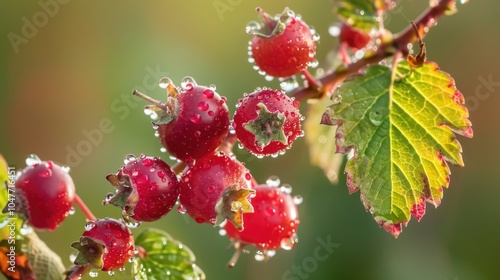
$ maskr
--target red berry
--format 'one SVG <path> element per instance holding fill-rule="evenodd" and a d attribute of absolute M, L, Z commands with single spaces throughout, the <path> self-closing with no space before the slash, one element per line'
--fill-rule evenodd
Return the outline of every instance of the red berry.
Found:
<path fill-rule="evenodd" d="M 180 212 L 187 212 L 197 223 L 207 223 L 214 224 L 222 222 L 226 218 L 230 219 L 241 226 L 241 213 L 251 211 L 251 206 L 245 198 L 252 192 L 251 187 L 252 176 L 242 163 L 220 152 L 221 153 L 212 154 L 197 160 L 194 165 L 190 167 L 181 178 L 180 204 Z"/>
<path fill-rule="evenodd" d="M 247 26 L 247 32 L 252 35 L 255 35 L 251 42 L 251 55 L 257 66 L 268 75 L 276 77 L 290 77 L 300 72 L 305 69 L 315 60 L 316 48 L 315 40 L 318 40 L 317 35 L 314 35 L 308 25 L 287 8 L 284 11 L 280 16 L 273 18 L 264 12 L 260 7 L 256 9 L 262 16 L 265 22 L 262 26 L 254 21 Z"/>
<path fill-rule="evenodd" d="M 228 265 L 234 266 L 241 251 L 242 247 L 249 244 L 255 246 L 263 255 L 260 257 L 264 260 L 274 255 L 274 250 L 280 248 L 291 250 L 298 241 L 296 233 L 297 228 L 300 222 L 296 204 L 288 192 L 280 190 L 280 188 L 267 185 L 260 185 L 255 188 L 256 193 L 251 202 L 254 208 L 254 212 L 245 214 L 245 225 L 244 229 L 240 231 L 230 223 L 226 223 L 224 227 L 227 234 L 235 243 L 237 251 Z"/>
<path fill-rule="evenodd" d="M 72 203 L 75 196 L 75 187 L 72 179 L 66 170 L 51 161 L 41 161 L 36 155 L 32 155 L 25 161 L 28 165 L 23 171 L 15 183 L 16 195 L 15 193 L 16 205 L 16 210 L 21 216 L 25 217 L 34 228 L 41 229 L 55 230 L 65 219 L 72 208 Z"/>
<path fill-rule="evenodd" d="M 182 161 L 197 159 L 207 154 L 213 153 L 223 141 L 228 132 L 229 122 L 229 112 L 226 103 L 226 99 L 215 92 L 215 86 L 208 87 L 197 85 L 193 78 L 187 77 L 183 79 L 182 88 L 176 88 L 168 78 L 163 78 L 164 82 L 167 86 L 167 91 L 168 97 L 165 103 L 153 100 L 135 91 L 135 94 L 147 99 L 155 105 L 145 106 L 154 119 L 154 124 L 158 126 L 158 133 L 162 144 L 171 155 Z"/>
<path fill-rule="evenodd" d="M 74 242 L 71 246 L 79 251 L 74 263 L 76 265 L 91 265 L 95 268 L 105 271 L 123 267 L 134 254 L 134 240 L 131 232 L 123 223 L 114 219 L 107 218 L 89 222 L 85 227 L 86 229 L 78 242 Z"/>
<path fill-rule="evenodd" d="M 341 42 L 345 42 L 348 46 L 354 49 L 360 49 L 364 47 L 368 44 L 371 39 L 369 35 L 362 30 L 360 29 L 355 28 L 347 24 L 342 24 L 341 30 L 340 33 L 339 38 Z"/>
<path fill-rule="evenodd" d="M 110 203 L 116 206 L 121 207 L 124 211 L 124 220 L 128 221 L 131 219 L 135 221 L 154 221 L 159 219 L 170 211 L 177 201 L 179 193 L 179 185 L 176 174 L 172 170 L 169 165 L 157 157 L 146 157 L 143 153 L 138 159 L 129 154 L 125 159 L 125 165 L 121 167 L 116 174 L 109 174 L 106 178 L 117 190 L 114 194 L 110 193 L 102 203 L 106 204 Z"/>
<path fill-rule="evenodd" d="M 232 126 L 235 130 L 238 139 L 244 147 L 257 156 L 276 155 L 283 152 L 292 145 L 296 138 L 303 135 L 301 128 L 301 115 L 299 111 L 299 102 L 294 100 L 281 91 L 269 89 L 258 90 L 247 95 L 242 99 L 238 100 L 236 113 L 235 113 Z"/>

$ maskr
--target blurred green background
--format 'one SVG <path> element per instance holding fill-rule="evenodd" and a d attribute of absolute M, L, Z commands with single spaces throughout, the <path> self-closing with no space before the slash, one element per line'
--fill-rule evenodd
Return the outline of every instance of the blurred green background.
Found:
<path fill-rule="evenodd" d="M 218 93 L 227 96 L 232 112 L 237 98 L 259 86 L 277 87 L 277 82 L 266 82 L 247 62 L 247 44 L 249 37 L 244 31 L 246 23 L 257 18 L 254 7 L 261 6 L 273 15 L 289 5 L 322 35 L 318 50 L 318 61 L 324 62 L 330 50 L 336 47 L 336 39 L 328 35 L 328 26 L 335 21 L 333 1 L 260 1 L 254 0 L 188 1 L 94 1 L 60 0 L 46 12 L 38 1 L 12 1 L 0 0 L 0 151 L 12 165 L 23 169 L 25 157 L 30 153 L 62 163 L 68 163 L 68 153 L 86 138 L 84 131 L 98 130 L 101 120 L 110 119 L 113 128 L 79 160 L 72 158 L 73 167 L 71 172 L 79 193 L 98 217 L 119 217 L 116 207 L 101 205 L 102 198 L 113 189 L 104 179 L 105 175 L 116 171 L 127 153 L 168 156 L 159 152 L 160 145 L 142 108 L 142 100 L 130 98 L 131 89 L 138 88 L 158 99 L 164 98 L 164 91 L 156 85 L 160 76 L 167 76 L 177 83 L 186 75 L 193 76 L 199 84 L 216 84 Z M 227 269 L 226 264 L 233 252 L 225 249 L 230 242 L 209 225 L 199 225 L 175 211 L 152 226 L 166 230 L 193 250 L 197 257 L 197 263 L 206 273 L 208 279 L 280 279 L 295 267 L 302 267 L 303 275 L 294 274 L 294 279 L 500 279 L 499 254 L 500 250 L 499 171 L 500 69 L 499 1 L 483 0 L 460 5 L 457 15 L 443 18 L 425 39 L 429 60 L 437 61 L 442 69 L 453 75 L 469 106 L 475 136 L 472 140 L 459 137 L 463 147 L 465 168 L 452 167 L 451 183 L 439 208 L 428 207 L 427 215 L 418 223 L 413 219 L 397 240 L 378 226 L 364 209 L 359 199 L 359 193 L 348 195 L 343 174 L 338 185 L 331 185 L 319 169 L 311 166 L 304 139 L 300 139 L 287 154 L 276 159 L 256 159 L 242 151 L 235 151 L 239 159 L 245 162 L 257 180 L 264 181 L 270 174 L 293 186 L 294 194 L 302 194 L 304 201 L 300 208 L 301 224 L 298 231 L 300 241 L 293 251 L 280 251 L 268 263 L 259 263 L 250 255 L 243 255 L 235 268 Z M 40 236 L 69 264 L 70 244 L 83 232 L 84 218 L 79 210 L 54 232 L 40 232 Z M 385 24 L 393 31 L 399 31 L 424 9 L 429 1 L 398 1 L 400 9 L 389 14 Z M 324 261 L 313 261 L 315 248 L 320 245 L 319 239 L 340 244 Z M 112 277 L 100 272 L 99 279 L 127 279 L 122 272 Z M 229 9 L 219 12 L 213 7 L 224 3 Z M 482 79 L 496 82 L 489 87 L 483 85 Z M 36 23 L 34 30 L 26 27 L 27 22 Z"/>

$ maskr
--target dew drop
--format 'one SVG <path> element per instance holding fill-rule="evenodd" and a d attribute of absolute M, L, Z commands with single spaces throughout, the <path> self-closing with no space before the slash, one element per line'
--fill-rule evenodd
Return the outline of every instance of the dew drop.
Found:
<path fill-rule="evenodd" d="M 294 233 L 291 237 L 282 239 L 281 242 L 281 248 L 285 250 L 289 250 L 293 249 L 293 248 L 298 242 L 298 236 L 295 234 Z"/>
<path fill-rule="evenodd" d="M 266 206 L 265 213 L 268 216 L 273 216 L 276 212 L 276 211 L 273 207 L 269 206 L 267 208 Z"/>
<path fill-rule="evenodd" d="M 190 121 L 195 124 L 200 124 L 201 122 L 201 116 L 198 114 L 194 114 L 190 116 Z"/>
<path fill-rule="evenodd" d="M 279 187 L 280 183 L 281 183 L 279 177 L 278 177 L 274 175 L 270 176 L 266 181 L 266 184 L 271 187 Z"/>
<path fill-rule="evenodd" d="M 251 180 L 252 178 L 251 174 L 250 173 L 246 173 L 245 175 L 245 179 L 247 180 Z"/>
<path fill-rule="evenodd" d="M 114 196 L 114 194 L 113 193 L 109 193 L 105 196 L 104 203 L 109 203 L 112 199 Z"/>
<path fill-rule="evenodd" d="M 338 94 L 334 95 L 332 98 L 333 104 L 338 104 L 342 102 L 342 96 Z"/>
<path fill-rule="evenodd" d="M 165 147 L 161 147 L 163 148 L 160 148 L 160 152 L 164 153 L 168 152 L 167 151 Z"/>
<path fill-rule="evenodd" d="M 71 169 L 69 166 L 61 166 L 62 171 L 66 173 L 69 173 Z"/>
<path fill-rule="evenodd" d="M 254 257 L 255 257 L 255 260 L 261 262 L 259 261 L 264 261 L 265 259 L 265 257 L 262 251 L 257 251 Z"/>
<path fill-rule="evenodd" d="M 311 61 L 308 63 L 308 66 L 314 68 L 318 66 L 319 64 L 318 60 L 315 59 Z"/>
<path fill-rule="evenodd" d="M 20 234 L 24 236 L 28 235 L 33 233 L 33 228 L 25 224 L 20 228 Z"/>
<path fill-rule="evenodd" d="M 287 92 L 293 91 L 294 90 L 299 87 L 299 84 L 296 79 L 294 75 L 293 77 L 292 77 L 285 79 L 280 79 L 280 85 L 281 89 Z"/>
<path fill-rule="evenodd" d="M 207 102 L 203 101 L 201 101 L 200 103 L 199 101 L 198 108 L 198 109 L 203 111 L 207 111 L 209 107 L 209 104 Z"/>
<path fill-rule="evenodd" d="M 314 33 L 312 37 L 314 41 L 319 41 L 320 39 L 320 35 L 318 33 Z"/>
<path fill-rule="evenodd" d="M 43 178 L 47 178 L 52 176 L 52 171 L 49 169 L 45 169 L 47 170 L 42 170 L 39 174 L 39 176 Z"/>
<path fill-rule="evenodd" d="M 125 267 L 120 267 L 118 270 L 122 272 L 126 270 Z"/>
<path fill-rule="evenodd" d="M 128 221 L 124 221 L 125 225 L 129 228 L 137 228 L 140 224 L 140 223 L 129 218 L 129 219 L 126 220 Z"/>
<path fill-rule="evenodd" d="M 265 75 L 265 77 L 264 77 L 266 81 L 273 81 L 274 77 L 270 75 Z"/>
<path fill-rule="evenodd" d="M 151 109 L 147 108 L 144 109 L 144 114 L 148 116 L 150 116 L 153 112 Z"/>
<path fill-rule="evenodd" d="M 303 197 L 299 195 L 295 195 L 293 198 L 293 200 L 294 204 L 299 205 L 303 202 Z"/>
<path fill-rule="evenodd" d="M 190 90 L 195 86 L 197 86 L 197 84 L 195 80 L 190 76 L 185 76 L 181 81 L 181 87 L 185 90 Z"/>
<path fill-rule="evenodd" d="M 94 221 L 88 221 L 85 225 L 85 230 L 88 231 L 94 228 L 96 225 Z"/>
<path fill-rule="evenodd" d="M 98 272 L 94 270 L 92 270 L 89 272 L 89 276 L 93 278 L 99 277 L 98 276 Z"/>
<path fill-rule="evenodd" d="M 38 156 L 34 154 L 29 154 L 25 161 L 28 166 L 33 166 L 41 163 L 42 162 Z"/>
<path fill-rule="evenodd" d="M 214 97 L 214 93 L 215 87 L 214 85 L 214 89 L 205 89 L 203 92 L 204 96 L 209 99 L 213 98 Z"/>
<path fill-rule="evenodd" d="M 160 89 L 161 88 L 167 88 L 168 85 L 171 84 L 173 85 L 173 83 L 171 79 L 167 77 L 162 77 L 159 82 Z"/>
<path fill-rule="evenodd" d="M 341 31 L 340 27 L 338 23 L 334 23 L 330 25 L 328 29 L 328 33 L 333 37 L 338 37 L 340 35 L 340 31 Z"/>
<path fill-rule="evenodd" d="M 155 137 L 159 137 L 160 135 L 159 131 L 156 130 L 154 134 Z"/>
<path fill-rule="evenodd" d="M 252 21 L 248 23 L 245 28 L 245 31 L 247 34 L 254 35 L 255 31 L 259 30 L 261 27 L 259 23 L 255 21 Z"/>
<path fill-rule="evenodd" d="M 224 236 L 227 234 L 226 230 L 224 229 L 220 229 L 219 231 L 219 235 Z"/>
<path fill-rule="evenodd" d="M 77 212 L 76 211 L 74 207 L 72 207 L 68 210 L 67 214 L 69 215 L 73 215 Z"/>
<path fill-rule="evenodd" d="M 187 210 L 182 204 L 177 207 L 177 211 L 181 214 L 184 214 L 188 211 Z"/>
<path fill-rule="evenodd" d="M 76 259 L 77 255 L 73 253 L 72 253 L 69 255 L 69 259 L 72 264 Z"/>
<path fill-rule="evenodd" d="M 276 255 L 276 251 L 274 250 L 268 250 L 266 253 L 267 257 L 270 258 Z"/>
<path fill-rule="evenodd" d="M 108 275 L 113 276 L 114 276 L 115 272 L 111 270 L 109 272 L 108 270 Z M 132 258 L 131 257 L 131 259 L 132 259 Z"/>
<path fill-rule="evenodd" d="M 387 109 L 383 108 L 378 108 L 380 109 L 370 111 L 368 115 L 369 118 L 371 123 L 376 126 L 380 126 L 383 122 L 387 114 L 386 113 Z"/>
<path fill-rule="evenodd" d="M 124 160 L 124 164 L 128 164 L 128 163 L 136 160 L 136 158 L 133 154 L 129 154 L 125 156 Z"/>
<path fill-rule="evenodd" d="M 291 185 L 287 184 L 284 184 L 279 188 L 281 192 L 288 194 L 290 194 L 292 192 L 292 188 Z"/>

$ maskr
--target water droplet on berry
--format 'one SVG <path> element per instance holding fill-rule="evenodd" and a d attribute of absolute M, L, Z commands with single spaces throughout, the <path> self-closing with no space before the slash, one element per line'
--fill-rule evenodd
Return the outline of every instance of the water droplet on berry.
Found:
<path fill-rule="evenodd" d="M 161 149 L 160 147 L 160 152 L 165 153 L 167 152 L 166 148 L 162 147 Z"/>
<path fill-rule="evenodd" d="M 270 75 L 265 75 L 265 80 L 268 81 L 273 81 L 274 77 Z"/>
<path fill-rule="evenodd" d="M 284 184 L 279 188 L 281 192 L 288 194 L 290 194 L 292 192 L 292 188 L 291 185 L 287 184 Z"/>
<path fill-rule="evenodd" d="M 295 233 L 289 238 L 285 238 L 281 240 L 281 248 L 285 250 L 289 250 L 293 249 L 293 248 L 298 242 L 298 237 Z"/>
<path fill-rule="evenodd" d="M 129 218 L 126 220 L 124 220 L 125 225 L 129 228 L 137 228 L 140 224 L 140 223 Z"/>
<path fill-rule="evenodd" d="M 185 76 L 181 81 L 181 87 L 186 90 L 188 91 L 192 89 L 195 86 L 197 86 L 197 84 L 195 80 L 190 76 Z"/>
<path fill-rule="evenodd" d="M 199 102 L 198 107 L 198 109 L 204 111 L 208 110 L 209 106 L 210 105 L 206 102 L 204 101 L 200 101 L 202 102 Z"/>
<path fill-rule="evenodd" d="M 182 204 L 177 207 L 177 211 L 181 214 L 184 214 L 188 211 L 187 210 Z"/>
<path fill-rule="evenodd" d="M 76 259 L 77 255 L 73 253 L 72 253 L 69 255 L 69 259 L 72 264 Z"/>
<path fill-rule="evenodd" d="M 140 171 L 134 170 L 132 173 L 132 177 L 134 177 L 138 176 L 139 172 Z"/>
<path fill-rule="evenodd" d="M 69 166 L 61 166 L 62 171 L 66 173 L 69 173 L 71 169 Z"/>
<path fill-rule="evenodd" d="M 136 158 L 133 154 L 129 154 L 125 156 L 124 160 L 124 164 L 128 164 L 128 163 L 136 160 Z"/>
<path fill-rule="evenodd" d="M 111 271 L 108 271 L 108 275 L 113 276 L 114 276 L 115 272 L 113 270 L 109 270 Z M 132 258 L 131 257 L 131 259 L 132 259 Z"/>
<path fill-rule="evenodd" d="M 85 230 L 88 231 L 95 227 L 96 225 L 94 221 L 88 221 L 85 225 Z"/>
<path fill-rule="evenodd" d="M 254 62 L 255 64 L 255 59 L 253 57 L 249 57 L 248 60 L 248 62 L 253 64 Z"/>
<path fill-rule="evenodd" d="M 213 98 L 214 94 L 214 91 L 211 89 L 205 89 L 203 92 L 204 96 L 209 99 Z"/>
<path fill-rule="evenodd" d="M 269 206 L 267 208 L 266 206 L 265 213 L 268 216 L 273 216 L 276 212 L 276 211 L 273 207 Z"/>
<path fill-rule="evenodd" d="M 255 21 L 251 21 L 246 25 L 245 30 L 247 34 L 254 35 L 255 31 L 259 30 L 261 28 L 260 23 L 259 23 Z"/>
<path fill-rule="evenodd" d="M 76 211 L 74 207 L 72 207 L 68 210 L 67 214 L 69 215 L 73 215 L 77 212 Z"/>
<path fill-rule="evenodd" d="M 110 202 L 114 196 L 114 195 L 113 193 L 109 193 L 105 196 L 104 203 L 106 204 Z"/>
<path fill-rule="evenodd" d="M 34 154 L 29 154 L 25 161 L 28 166 L 33 166 L 41 163 L 42 162 L 38 156 Z"/>
<path fill-rule="evenodd" d="M 47 178 L 52 176 L 52 171 L 49 169 L 44 169 L 46 170 L 42 170 L 39 174 L 39 176 L 43 178 Z"/>
<path fill-rule="evenodd" d="M 97 271 L 93 270 L 89 271 L 89 276 L 93 278 L 99 277 L 98 276 L 99 273 Z"/>
<path fill-rule="evenodd" d="M 200 124 L 201 122 L 201 116 L 198 114 L 194 114 L 190 116 L 190 121 L 194 123 L 195 124 Z"/>
<path fill-rule="evenodd" d="M 303 197 L 299 195 L 295 195 L 293 198 L 293 200 L 294 204 L 299 205 L 303 202 Z"/>
<path fill-rule="evenodd" d="M 167 77 L 162 77 L 159 82 L 160 89 L 161 88 L 167 88 L 168 85 L 171 84 L 173 85 L 173 83 L 171 79 Z"/>
<path fill-rule="evenodd" d="M 274 175 L 270 176 L 266 181 L 266 184 L 271 187 L 278 187 L 280 184 L 281 183 L 279 177 L 278 177 Z"/>
<path fill-rule="evenodd" d="M 200 217 L 198 217 L 194 220 L 198 223 L 203 223 L 204 221 L 204 219 Z"/>
<path fill-rule="evenodd" d="M 226 230 L 224 229 L 220 229 L 219 231 L 219 235 L 224 236 L 227 234 Z"/>
<path fill-rule="evenodd" d="M 308 63 L 308 66 L 314 68 L 318 66 L 319 64 L 318 60 L 315 59 L 311 61 Z"/>

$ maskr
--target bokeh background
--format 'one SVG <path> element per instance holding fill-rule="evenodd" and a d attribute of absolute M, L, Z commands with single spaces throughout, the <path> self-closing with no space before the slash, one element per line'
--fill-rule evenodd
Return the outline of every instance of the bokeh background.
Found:
<path fill-rule="evenodd" d="M 118 208 L 101 205 L 102 198 L 113 189 L 104 179 L 105 175 L 116 171 L 127 153 L 169 156 L 159 152 L 160 145 L 142 108 L 143 102 L 130 96 L 132 89 L 138 88 L 158 99 L 164 98 L 164 91 L 157 86 L 159 77 L 166 76 L 177 82 L 186 75 L 193 76 L 199 84 L 216 84 L 218 93 L 227 96 L 232 113 L 237 98 L 259 86 L 277 87 L 277 82 L 266 82 L 247 62 L 247 44 L 249 37 L 244 31 L 246 23 L 257 18 L 254 7 L 261 6 L 272 14 L 280 12 L 287 5 L 299 13 L 321 36 L 317 59 L 323 64 L 330 50 L 337 46 L 336 39 L 328 35 L 328 27 L 337 20 L 333 14 L 334 3 L 330 1 L 260 1 L 256 0 L 184 1 L 102 1 L 54 0 L 49 13 L 42 7 L 46 1 L 10 1 L 0 0 L 0 151 L 12 165 L 21 168 L 28 153 L 37 153 L 41 158 L 74 165 L 71 172 L 79 193 L 98 217 L 119 217 Z M 500 197 L 499 160 L 500 124 L 500 62 L 499 1 L 483 0 L 460 5 L 458 14 L 440 19 L 438 25 L 426 37 L 428 56 L 454 77 L 468 104 L 475 134 L 473 139 L 458 138 L 463 145 L 465 168 L 452 167 L 451 185 L 444 193 L 442 205 L 437 209 L 430 207 L 421 222 L 411 221 L 397 240 L 378 226 L 364 209 L 357 193 L 349 196 L 342 173 L 338 185 L 331 185 L 320 169 L 309 165 L 309 154 L 303 138 L 287 154 L 276 159 L 256 159 L 241 151 L 236 151 L 238 158 L 245 162 L 257 180 L 264 181 L 270 174 L 293 186 L 294 193 L 305 197 L 300 209 L 299 244 L 291 251 L 280 251 L 267 263 L 256 262 L 252 255 L 243 255 L 234 269 L 225 268 L 233 250 L 226 250 L 229 241 L 209 225 L 200 225 L 174 211 L 153 226 L 164 229 L 191 248 L 197 256 L 197 263 L 211 279 L 500 279 L 500 218 L 498 202 Z M 40 232 L 40 236 L 69 264 L 70 244 L 83 232 L 84 218 L 78 209 L 56 232 Z M 390 13 L 385 25 L 398 32 L 422 11 L 429 1 L 400 1 L 399 12 Z M 313 269 L 289 278 L 282 278 L 286 272 L 310 262 L 319 239 L 329 240 L 340 245 Z M 112 122 L 112 131 L 103 132 L 102 140 L 92 146 L 89 153 L 78 158 L 68 156 L 86 136 L 84 131 L 98 130 L 103 119 Z M 98 279 L 128 279 L 125 272 L 110 276 L 101 272 Z M 226 5 L 226 10 L 217 12 L 215 5 Z M 495 81 L 488 87 L 483 85 L 482 80 Z M 27 27 L 27 22 L 36 23 L 34 30 Z"/>

